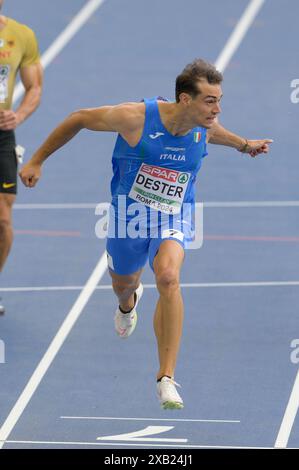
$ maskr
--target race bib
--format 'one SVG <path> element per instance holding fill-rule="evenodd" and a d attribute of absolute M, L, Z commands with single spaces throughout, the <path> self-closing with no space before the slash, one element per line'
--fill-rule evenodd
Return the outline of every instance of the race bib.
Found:
<path fill-rule="evenodd" d="M 146 206 L 168 214 L 175 214 L 180 212 L 190 177 L 190 173 L 178 171 L 166 168 L 146 164 L 142 164 L 137 174 L 129 194 L 129 197 Z"/>
<path fill-rule="evenodd" d="M 5 102 L 7 97 L 8 97 L 8 87 L 9 69 L 10 71 L 9 65 L 0 65 L 0 103 L 4 103 Z"/>

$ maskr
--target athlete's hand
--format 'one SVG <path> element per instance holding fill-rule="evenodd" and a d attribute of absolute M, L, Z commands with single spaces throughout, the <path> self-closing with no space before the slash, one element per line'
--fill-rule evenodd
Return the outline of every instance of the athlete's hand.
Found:
<path fill-rule="evenodd" d="M 17 114 L 12 110 L 0 110 L 0 130 L 6 131 L 11 130 L 15 130 L 19 123 Z"/>
<path fill-rule="evenodd" d="M 23 166 L 19 173 L 19 175 L 24 185 L 28 187 L 34 187 L 40 178 L 41 174 L 41 165 L 33 163 L 29 161 L 28 163 Z"/>
<path fill-rule="evenodd" d="M 269 151 L 269 145 L 274 141 L 271 139 L 263 139 L 261 140 L 249 140 L 248 139 L 246 148 L 243 151 L 243 153 L 248 153 L 251 157 L 255 157 L 259 154 L 264 153 L 268 153 Z"/>

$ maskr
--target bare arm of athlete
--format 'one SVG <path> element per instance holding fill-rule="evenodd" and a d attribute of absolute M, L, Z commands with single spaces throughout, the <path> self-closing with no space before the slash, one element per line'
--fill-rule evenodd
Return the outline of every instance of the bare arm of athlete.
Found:
<path fill-rule="evenodd" d="M 43 72 L 42 67 L 39 63 L 20 68 L 20 77 L 25 89 L 25 93 L 22 102 L 16 111 L 10 110 L 4 110 L 0 111 L 0 129 L 5 130 L 13 130 L 32 114 L 39 105 L 42 91 L 42 84 Z"/>
<path fill-rule="evenodd" d="M 63 146 L 69 141 L 82 129 L 87 129 L 95 131 L 103 131 L 118 132 L 131 144 L 138 136 L 143 127 L 144 119 L 144 104 L 140 103 L 125 103 L 115 106 L 105 106 L 98 108 L 83 109 L 70 114 L 48 137 L 38 150 L 34 154 L 29 162 L 23 166 L 19 174 L 23 183 L 29 187 L 34 187 L 41 175 L 41 167 L 43 163 L 50 155 Z"/>
<path fill-rule="evenodd" d="M 269 144 L 273 142 L 273 139 L 250 140 L 245 139 L 229 131 L 220 125 L 217 120 L 213 125 L 211 129 L 208 130 L 207 135 L 207 141 L 214 144 L 222 145 L 232 147 L 243 153 L 248 153 L 252 157 L 262 153 L 268 153 L 269 149 Z"/>

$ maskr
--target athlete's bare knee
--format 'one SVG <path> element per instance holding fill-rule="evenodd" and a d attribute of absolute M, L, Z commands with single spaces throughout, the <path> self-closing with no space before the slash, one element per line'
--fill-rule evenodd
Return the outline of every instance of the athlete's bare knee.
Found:
<path fill-rule="evenodd" d="M 12 232 L 12 227 L 11 222 L 9 219 L 0 217 L 0 239 L 3 240 L 11 236 Z"/>
<path fill-rule="evenodd" d="M 156 269 L 156 281 L 158 290 L 160 294 L 165 295 L 170 295 L 179 288 L 179 271 L 175 268 L 168 266 Z"/>
<path fill-rule="evenodd" d="M 112 281 L 112 285 L 115 292 L 119 297 L 126 298 L 130 297 L 136 290 L 137 289 L 139 284 L 135 282 L 133 283 L 127 283 L 125 284 L 117 282 Z"/>
<path fill-rule="evenodd" d="M 136 290 L 139 284 L 139 279 L 138 279 L 134 276 L 124 276 L 123 278 L 119 276 L 120 277 L 112 277 L 112 284 L 113 286 L 121 291 L 123 290 L 132 289 Z"/>
<path fill-rule="evenodd" d="M 135 292 L 139 285 L 140 281 L 140 274 L 125 275 L 125 276 L 118 275 L 110 271 L 110 273 L 112 280 L 112 286 L 114 291 L 119 298 L 125 300 L 127 299 Z"/>

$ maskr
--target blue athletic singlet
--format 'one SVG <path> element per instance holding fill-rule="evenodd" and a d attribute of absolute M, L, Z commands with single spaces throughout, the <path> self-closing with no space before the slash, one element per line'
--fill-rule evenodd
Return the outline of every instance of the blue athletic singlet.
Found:
<path fill-rule="evenodd" d="M 202 159 L 207 155 L 206 146 L 206 129 L 201 127 L 197 127 L 193 129 L 185 136 L 174 136 L 168 132 L 162 123 L 159 112 L 157 100 L 155 99 L 145 99 L 146 112 L 143 133 L 139 143 L 134 147 L 130 147 L 126 141 L 119 135 L 117 139 L 112 158 L 113 170 L 113 176 L 111 184 L 112 204 L 117 206 L 117 195 L 124 195 L 128 196 L 140 166 L 144 164 L 170 169 L 185 173 L 190 173 L 190 177 L 187 185 L 184 202 L 193 202 L 195 197 L 194 192 L 194 185 L 197 173 L 201 167 Z M 135 201 L 128 197 L 128 204 Z M 164 190 L 167 191 L 167 185 Z"/>
<path fill-rule="evenodd" d="M 136 147 L 132 147 L 118 134 L 112 158 L 113 176 L 111 183 L 112 203 L 116 220 L 125 219 L 127 223 L 134 217 L 125 211 L 120 211 L 120 199 L 125 202 L 126 208 L 138 204 L 146 213 L 145 221 L 149 222 L 149 213 L 157 213 L 159 223 L 164 214 L 175 221 L 177 217 L 182 215 L 183 205 L 193 205 L 195 201 L 195 180 L 202 163 L 202 159 L 207 155 L 206 142 L 206 129 L 201 127 L 193 128 L 186 136 L 172 136 L 162 123 L 159 111 L 157 98 L 144 99 L 145 107 L 145 121 L 142 136 Z M 119 274 L 130 274 L 141 268 L 145 263 L 148 255 L 150 255 L 150 266 L 161 242 L 165 239 L 171 239 L 173 232 L 163 230 L 164 237 L 160 232 L 154 241 L 149 233 L 143 239 L 128 237 L 108 237 L 107 243 L 108 263 L 110 268 Z M 184 247 L 183 235 L 178 235 L 173 237 Z"/>

